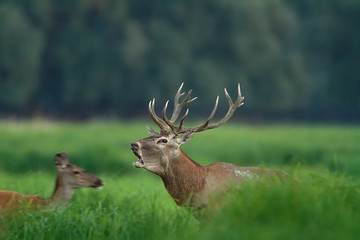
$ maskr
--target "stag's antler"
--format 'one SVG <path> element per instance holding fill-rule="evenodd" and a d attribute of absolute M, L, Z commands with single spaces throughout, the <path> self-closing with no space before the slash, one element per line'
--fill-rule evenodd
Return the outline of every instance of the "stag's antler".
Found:
<path fill-rule="evenodd" d="M 244 98 L 241 94 L 240 84 L 238 84 L 238 94 L 237 101 L 233 102 L 226 89 L 224 87 L 224 91 L 229 104 L 229 109 L 225 116 L 222 119 L 215 123 L 209 124 L 212 119 L 214 116 L 217 109 L 218 104 L 219 96 L 217 98 L 212 112 L 207 120 L 202 124 L 196 127 L 192 128 L 189 128 L 185 131 L 190 131 L 199 132 L 210 129 L 216 128 L 228 121 L 232 116 L 237 108 L 238 108 L 244 104 L 243 102 Z"/>
<path fill-rule="evenodd" d="M 244 97 L 241 95 L 240 84 L 238 84 L 238 96 L 237 101 L 233 102 L 226 89 L 224 89 L 226 98 L 227 98 L 229 105 L 229 109 L 225 116 L 222 119 L 215 123 L 210 124 L 210 122 L 213 118 L 216 112 L 218 105 L 219 95 L 217 98 L 213 109 L 210 115 L 206 121 L 202 124 L 196 127 L 190 128 L 183 128 L 183 123 L 188 114 L 189 110 L 188 108 L 184 115 L 181 119 L 178 127 L 174 124 L 180 114 L 183 107 L 187 104 L 195 100 L 196 98 L 189 99 L 192 91 L 192 89 L 188 92 L 184 100 L 179 104 L 179 98 L 185 94 L 180 92 L 184 84 L 182 83 L 175 96 L 174 101 L 174 108 L 172 116 L 169 121 L 166 115 L 166 112 L 169 101 L 167 101 L 164 107 L 162 115 L 163 119 L 159 118 L 155 113 L 154 109 L 155 99 L 151 100 L 149 104 L 149 111 L 153 120 L 160 128 L 162 132 L 172 130 L 175 134 L 179 134 L 187 132 L 200 132 L 205 130 L 212 129 L 218 127 L 229 120 L 232 116 L 237 108 L 244 104 L 243 103 Z"/>
<path fill-rule="evenodd" d="M 160 131 L 163 132 L 167 132 L 170 128 L 163 120 L 156 115 L 154 107 L 155 105 L 155 98 L 153 98 L 153 100 L 149 102 L 148 108 L 150 113 L 151 117 L 156 124 L 160 127 Z"/>

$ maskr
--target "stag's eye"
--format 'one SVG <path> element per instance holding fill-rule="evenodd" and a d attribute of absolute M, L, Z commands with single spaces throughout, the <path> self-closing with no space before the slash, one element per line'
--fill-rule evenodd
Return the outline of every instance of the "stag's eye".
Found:
<path fill-rule="evenodd" d="M 72 172 L 75 174 L 79 174 L 80 172 L 76 170 Z"/>
<path fill-rule="evenodd" d="M 166 139 L 162 139 L 157 142 L 159 143 L 167 143 L 169 141 Z"/>

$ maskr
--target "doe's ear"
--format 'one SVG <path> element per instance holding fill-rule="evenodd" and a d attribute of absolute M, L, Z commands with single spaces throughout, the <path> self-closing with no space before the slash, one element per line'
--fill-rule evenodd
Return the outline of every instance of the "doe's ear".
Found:
<path fill-rule="evenodd" d="M 182 136 L 177 137 L 177 141 L 179 145 L 183 144 L 191 140 L 195 133 L 196 132 L 192 131 L 190 132 L 186 132 L 181 135 Z"/>
<path fill-rule="evenodd" d="M 55 155 L 54 162 L 56 166 L 58 169 L 62 169 L 66 167 L 68 163 L 69 164 L 70 164 L 69 160 L 66 154 L 66 153 L 62 152 L 64 153 L 59 153 Z"/>

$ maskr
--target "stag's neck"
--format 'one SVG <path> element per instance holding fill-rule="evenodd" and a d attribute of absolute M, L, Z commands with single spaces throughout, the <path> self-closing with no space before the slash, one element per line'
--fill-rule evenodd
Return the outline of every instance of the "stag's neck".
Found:
<path fill-rule="evenodd" d="M 165 174 L 161 177 L 164 183 L 165 187 L 169 193 L 178 205 L 184 205 L 188 200 L 190 205 L 192 201 L 190 198 L 195 194 L 199 192 L 204 188 L 205 182 L 205 172 L 204 167 L 200 165 L 192 160 L 180 149 L 180 154 L 169 161 L 169 165 Z"/>
<path fill-rule="evenodd" d="M 50 198 L 48 199 L 50 204 L 50 202 L 55 205 L 64 204 L 68 203 L 74 193 L 74 189 L 68 186 L 64 181 L 64 180 L 60 174 L 58 174 L 56 179 L 55 186 L 54 190 Z"/>

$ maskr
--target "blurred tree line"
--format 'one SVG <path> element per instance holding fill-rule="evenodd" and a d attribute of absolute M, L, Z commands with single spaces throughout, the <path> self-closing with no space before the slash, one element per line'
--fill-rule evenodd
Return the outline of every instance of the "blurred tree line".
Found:
<path fill-rule="evenodd" d="M 240 81 L 246 100 L 245 115 L 258 118 L 325 119 L 355 120 L 360 117 L 360 1 L 352 0 L 220 0 L 193 1 L 129 0 L 61 0 L 0 0 L 0 112 L 2 116 L 14 116 L 24 117 L 40 115 L 64 118 L 84 118 L 94 116 L 116 116 L 124 118 L 147 115 L 147 102 L 156 96 L 158 104 L 173 96 L 181 82 L 185 82 L 185 90 L 192 88 L 199 99 L 189 110 L 195 115 L 209 114 L 217 94 L 222 98 L 222 110 L 226 111 L 226 103 L 221 88 L 226 87 L 234 98 L 236 93 L 236 83 Z"/>

